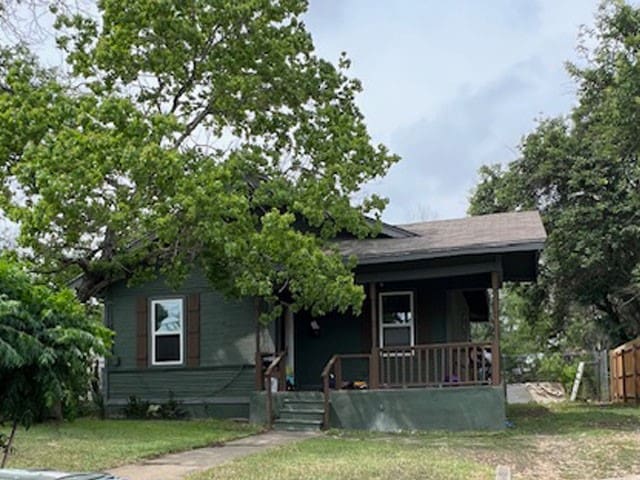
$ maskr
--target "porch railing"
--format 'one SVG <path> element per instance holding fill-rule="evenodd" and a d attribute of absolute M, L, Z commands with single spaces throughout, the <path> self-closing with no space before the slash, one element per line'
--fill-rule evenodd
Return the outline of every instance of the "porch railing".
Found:
<path fill-rule="evenodd" d="M 328 428 L 330 421 L 330 390 L 358 388 L 358 381 L 364 380 L 368 388 L 415 388 L 481 385 L 492 385 L 492 342 L 461 342 L 408 346 L 388 347 L 377 349 L 377 355 L 367 353 L 357 354 L 337 354 L 332 356 L 325 366 L 321 375 L 323 388 L 324 406 L 323 428 Z M 369 363 L 367 368 L 351 368 L 350 375 L 345 375 L 344 364 L 363 360 Z"/>
<path fill-rule="evenodd" d="M 380 388 L 433 387 L 463 385 L 486 385 L 492 383 L 492 360 L 491 356 L 492 348 L 492 343 L 459 342 L 461 343 L 450 343 L 392 347 L 379 348 L 379 370 L 380 374 L 379 383 Z"/>

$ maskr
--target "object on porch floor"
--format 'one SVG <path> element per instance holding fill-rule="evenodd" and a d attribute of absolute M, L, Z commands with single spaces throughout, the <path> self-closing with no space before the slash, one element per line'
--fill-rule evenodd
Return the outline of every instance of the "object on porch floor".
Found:
<path fill-rule="evenodd" d="M 350 381 L 346 380 L 346 381 L 343 380 L 340 385 L 340 389 L 345 390 L 365 390 L 369 388 L 367 381 L 360 380 Z M 337 388 L 335 375 L 332 372 L 329 376 L 329 388 L 333 390 Z"/>
<path fill-rule="evenodd" d="M 285 390 L 288 391 L 293 391 L 296 389 L 295 386 L 295 380 L 294 373 L 293 369 L 291 365 L 287 365 L 285 369 Z"/>
<path fill-rule="evenodd" d="M 341 389 L 346 390 L 364 390 L 368 389 L 368 385 L 367 382 L 359 380 L 355 380 L 357 381 L 343 381 L 342 384 Z"/>
<path fill-rule="evenodd" d="M 329 389 L 335 389 L 336 387 L 336 381 L 335 374 L 331 373 L 330 372 L 328 381 L 329 385 Z"/>
<path fill-rule="evenodd" d="M 492 355 L 490 351 L 484 350 L 474 350 L 474 353 L 469 356 L 472 367 L 477 369 L 477 375 L 482 379 L 489 381 L 491 380 L 492 360 Z"/>
<path fill-rule="evenodd" d="M 286 390 L 289 391 L 294 391 L 295 389 L 295 381 L 293 375 L 287 375 L 286 378 Z"/>

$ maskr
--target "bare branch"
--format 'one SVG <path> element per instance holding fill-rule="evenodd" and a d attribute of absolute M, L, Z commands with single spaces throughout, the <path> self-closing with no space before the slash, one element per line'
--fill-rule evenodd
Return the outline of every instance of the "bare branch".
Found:
<path fill-rule="evenodd" d="M 177 148 L 181 146 L 182 144 L 209 114 L 212 113 L 210 104 L 208 105 L 199 113 L 187 124 L 183 133 L 176 141 L 173 145 Z"/>

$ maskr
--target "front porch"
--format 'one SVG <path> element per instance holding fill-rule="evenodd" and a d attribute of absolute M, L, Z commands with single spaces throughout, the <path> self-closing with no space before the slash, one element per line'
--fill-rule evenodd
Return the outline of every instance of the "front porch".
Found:
<path fill-rule="evenodd" d="M 503 282 L 528 282 L 536 280 L 538 256 L 544 242 L 545 232 L 537 212 L 519 212 L 447 221 L 428 222 L 401 226 L 401 237 L 337 241 L 344 256 L 357 256 L 356 281 L 363 286 L 367 296 L 360 312 L 313 317 L 306 312 L 287 312 L 271 331 L 272 349 L 260 348 L 264 330 L 256 332 L 256 391 L 251 408 L 252 418 L 262 418 L 270 424 L 282 414 L 290 420 L 309 418 L 308 425 L 381 430 L 436 428 L 504 428 L 505 409 L 500 363 L 499 292 Z M 483 330 L 483 334 L 472 334 L 472 330 Z M 484 329 L 471 328 L 480 323 Z"/>
<path fill-rule="evenodd" d="M 251 420 L 285 429 L 328 428 L 362 429 L 384 431 L 427 429 L 502 429 L 505 423 L 505 397 L 496 363 L 492 360 L 493 344 L 482 342 L 460 342 L 454 343 L 375 348 L 375 353 L 359 354 L 337 354 L 332 356 L 321 372 L 322 387 L 314 390 L 287 390 L 285 367 L 287 351 L 280 352 L 263 372 L 261 388 L 252 395 L 250 406 Z"/>
<path fill-rule="evenodd" d="M 492 271 L 468 276 L 422 279 L 405 282 L 372 282 L 367 285 L 367 299 L 361 315 L 331 315 L 316 319 L 302 312 L 294 318 L 290 311 L 274 329 L 274 336 L 281 347 L 278 353 L 256 352 L 256 364 L 265 367 L 256 371 L 256 392 L 251 401 L 251 416 L 254 421 L 275 422 L 276 427 L 332 427 L 381 430 L 445 428 L 458 429 L 498 429 L 504 426 L 504 393 L 501 384 L 499 358 L 499 292 L 501 272 Z M 492 335 L 480 341 L 471 341 L 470 326 L 472 320 L 483 322 Z M 434 343 L 415 343 L 419 338 Z"/>

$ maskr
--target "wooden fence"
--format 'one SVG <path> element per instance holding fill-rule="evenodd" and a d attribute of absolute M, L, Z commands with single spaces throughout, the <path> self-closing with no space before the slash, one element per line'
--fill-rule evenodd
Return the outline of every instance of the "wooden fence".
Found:
<path fill-rule="evenodd" d="M 621 345 L 610 351 L 610 366 L 611 400 L 614 402 L 640 402 L 640 338 Z"/>

